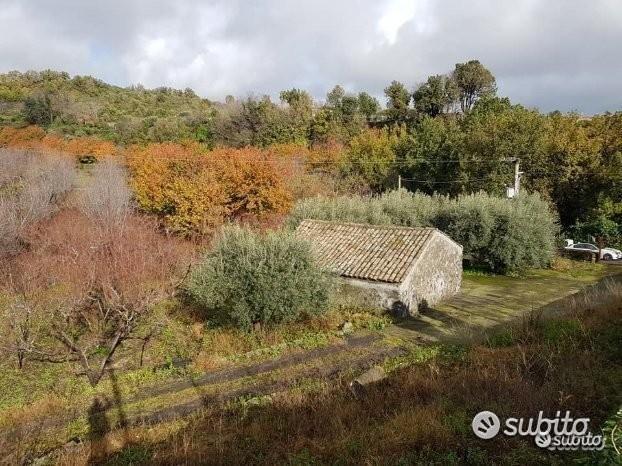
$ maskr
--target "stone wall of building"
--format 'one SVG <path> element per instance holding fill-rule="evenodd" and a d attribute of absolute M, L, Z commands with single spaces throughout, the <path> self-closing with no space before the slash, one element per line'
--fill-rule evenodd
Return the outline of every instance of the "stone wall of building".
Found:
<path fill-rule="evenodd" d="M 337 291 L 336 296 L 339 304 L 360 307 L 366 309 L 385 309 L 390 310 L 400 305 L 401 297 L 400 288 L 398 284 L 393 284 L 382 282 L 377 282 L 341 277 L 337 277 Z"/>
<path fill-rule="evenodd" d="M 462 247 L 438 231 L 431 240 L 426 249 L 418 259 L 411 274 L 402 284 L 402 292 L 404 296 L 411 296 L 417 303 L 410 302 L 410 310 L 413 315 L 413 309 L 422 306 L 432 306 L 444 299 L 454 295 L 460 290 L 462 278 Z"/>

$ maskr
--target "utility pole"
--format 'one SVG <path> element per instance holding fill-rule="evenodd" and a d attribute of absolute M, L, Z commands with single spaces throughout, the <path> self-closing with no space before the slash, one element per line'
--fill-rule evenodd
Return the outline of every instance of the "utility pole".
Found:
<path fill-rule="evenodd" d="M 507 198 L 513 198 L 519 195 L 521 177 L 523 173 L 519 170 L 520 160 L 516 157 L 510 157 L 505 160 L 514 164 L 514 187 L 507 187 Z"/>
<path fill-rule="evenodd" d="M 400 190 L 402 186 L 402 180 L 401 175 L 398 175 L 398 190 Z"/>
<path fill-rule="evenodd" d="M 516 158 L 514 162 L 514 186 L 515 196 L 519 196 L 520 186 L 520 179 L 522 174 L 523 173 L 519 171 L 519 166 L 520 162 L 518 158 Z"/>

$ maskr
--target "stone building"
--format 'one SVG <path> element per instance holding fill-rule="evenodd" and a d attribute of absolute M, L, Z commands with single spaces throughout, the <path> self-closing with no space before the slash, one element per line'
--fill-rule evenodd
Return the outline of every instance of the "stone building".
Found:
<path fill-rule="evenodd" d="M 297 236 L 310 242 L 314 254 L 319 264 L 338 275 L 339 300 L 367 307 L 379 307 L 391 310 L 398 315 L 416 315 L 420 307 L 431 306 L 441 300 L 458 292 L 461 286 L 462 268 L 462 247 L 436 228 L 418 228 L 333 222 L 314 220 L 304 220 L 296 230 Z"/>

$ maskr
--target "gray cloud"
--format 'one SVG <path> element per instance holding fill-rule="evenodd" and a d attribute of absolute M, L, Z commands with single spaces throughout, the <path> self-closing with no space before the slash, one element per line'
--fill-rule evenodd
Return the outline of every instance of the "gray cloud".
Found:
<path fill-rule="evenodd" d="M 431 74 L 449 71 L 456 62 L 478 57 L 497 76 L 500 93 L 519 103 L 544 109 L 576 110 L 587 113 L 622 109 L 622 3 L 617 0 L 520 0 L 514 1 L 492 0 L 292 0 L 286 1 L 198 0 L 176 1 L 150 0 L 91 2 L 76 0 L 0 0 L 0 71 L 52 68 L 65 70 L 73 74 L 90 74 L 123 86 L 139 82 L 147 86 L 193 87 L 201 95 L 220 100 L 227 94 L 243 96 L 251 93 L 276 95 L 282 89 L 294 86 L 307 89 L 320 99 L 336 82 L 353 91 L 366 90 L 379 96 L 390 81 L 396 78 L 413 87 Z"/>

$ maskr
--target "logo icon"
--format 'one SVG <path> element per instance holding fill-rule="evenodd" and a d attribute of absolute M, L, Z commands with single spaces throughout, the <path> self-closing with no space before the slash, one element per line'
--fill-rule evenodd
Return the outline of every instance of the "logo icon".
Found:
<path fill-rule="evenodd" d="M 501 424 L 497 415 L 490 411 L 482 411 L 475 415 L 472 422 L 472 429 L 476 436 L 486 440 L 495 437 L 499 432 Z"/>
<path fill-rule="evenodd" d="M 552 440 L 550 435 L 547 433 L 539 433 L 535 438 L 535 443 L 538 447 L 543 448 L 548 448 L 551 444 Z"/>

